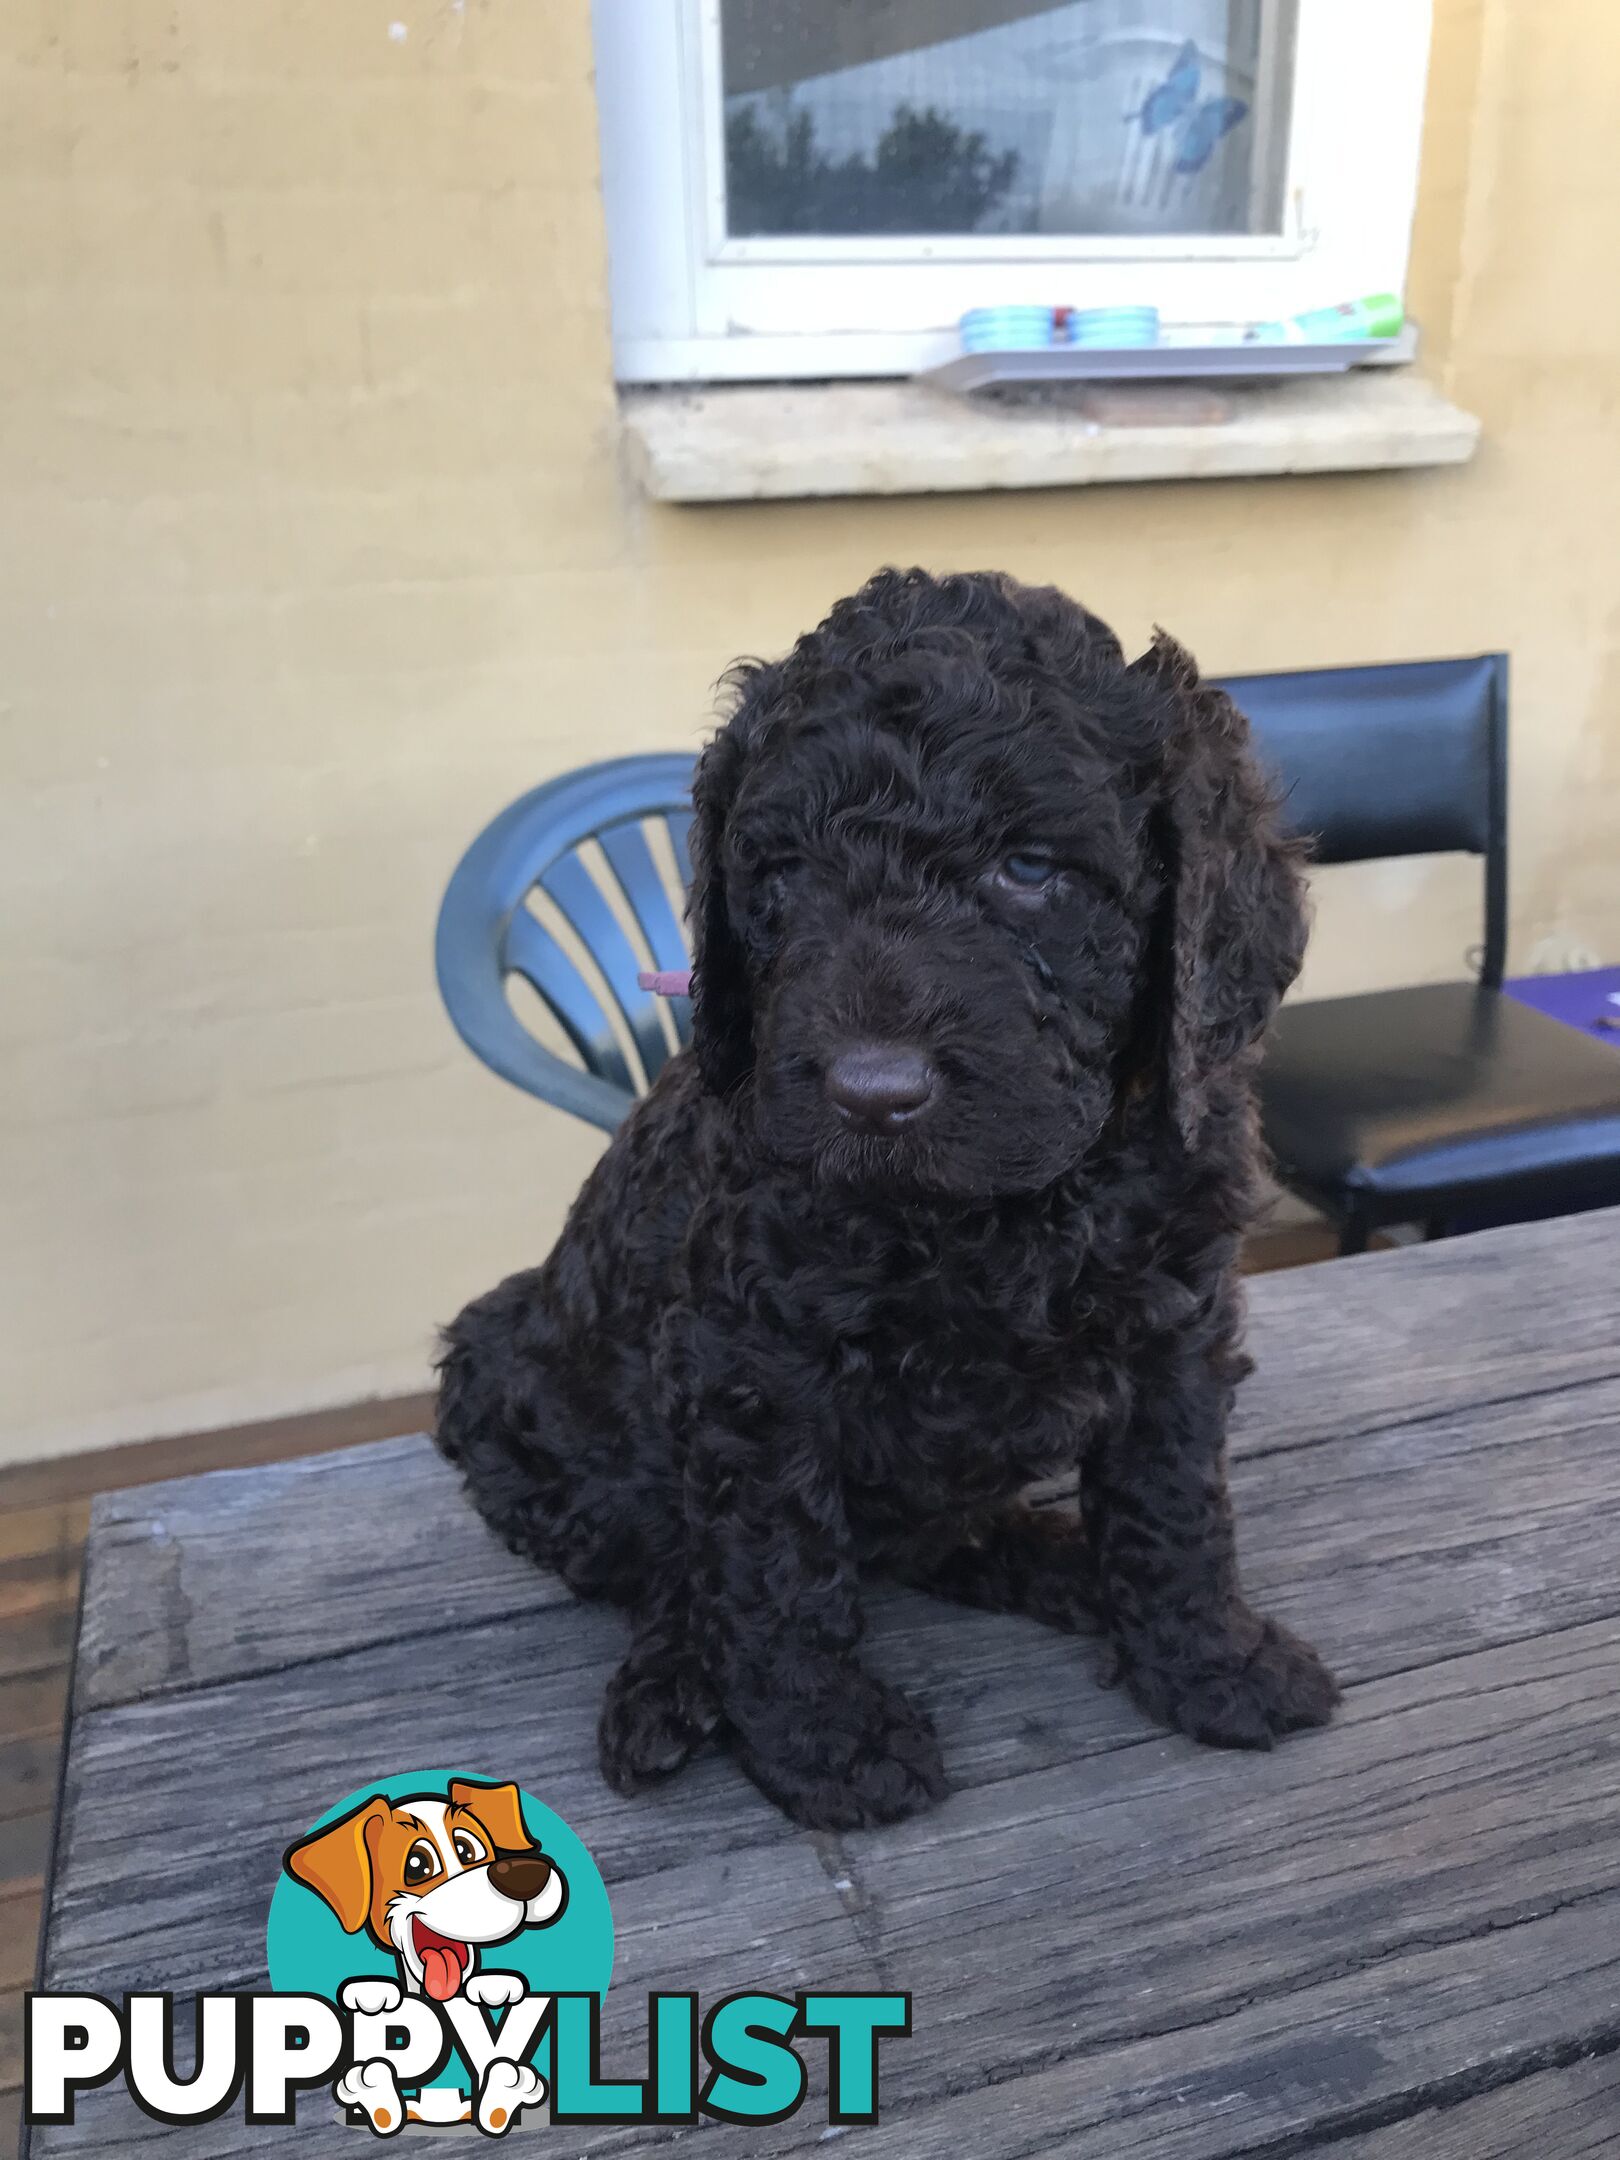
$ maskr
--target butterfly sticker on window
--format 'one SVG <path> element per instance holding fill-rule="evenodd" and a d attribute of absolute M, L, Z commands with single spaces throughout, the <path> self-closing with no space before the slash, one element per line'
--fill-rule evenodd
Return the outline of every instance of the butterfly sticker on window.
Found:
<path fill-rule="evenodd" d="M 1163 80 L 1150 91 L 1138 111 L 1125 117 L 1138 122 L 1144 137 L 1153 137 L 1174 130 L 1174 172 L 1188 177 L 1204 170 L 1220 141 L 1246 117 L 1250 107 L 1244 99 L 1228 96 L 1200 97 L 1203 67 L 1196 42 L 1190 38 L 1184 43 Z"/>

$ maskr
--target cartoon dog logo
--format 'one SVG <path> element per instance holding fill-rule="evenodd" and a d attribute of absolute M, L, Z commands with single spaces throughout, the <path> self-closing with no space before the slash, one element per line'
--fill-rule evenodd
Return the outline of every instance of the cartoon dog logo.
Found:
<path fill-rule="evenodd" d="M 444 2004 L 461 1992 L 480 2006 L 501 2007 L 523 1991 L 517 1975 L 479 1971 L 480 1951 L 557 1920 L 567 1905 L 567 1883 L 560 1869 L 533 1841 L 523 1820 L 520 1792 L 514 1784 L 488 1785 L 452 1779 L 446 1795 L 422 1794 L 393 1799 L 378 1794 L 291 1846 L 283 1856 L 286 1872 L 325 1901 L 347 1934 L 361 1933 L 395 1956 L 402 1988 Z M 391 1982 L 361 1980 L 344 1989 L 348 2007 L 382 2013 L 397 2006 L 401 1996 Z M 518 2066 L 514 2089 L 501 2095 L 504 2121 L 525 2101 L 538 2100 L 544 2087 L 535 2072 Z M 340 2089 L 339 2098 L 374 2115 L 378 2094 Z M 425 2092 L 408 2112 L 416 2120 L 439 2119 Z M 449 2120 L 467 2119 L 473 2108 L 467 2095 L 445 2095 L 459 2104 Z M 405 2118 L 395 2093 L 390 2094 L 395 2124 Z M 507 2085 L 515 2066 L 497 2065 Z"/>

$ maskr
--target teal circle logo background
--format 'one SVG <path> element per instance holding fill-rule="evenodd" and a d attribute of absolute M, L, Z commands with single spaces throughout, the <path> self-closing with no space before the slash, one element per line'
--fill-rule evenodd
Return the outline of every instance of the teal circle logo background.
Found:
<path fill-rule="evenodd" d="M 530 1836 L 561 1869 L 568 1891 L 565 1909 L 555 1922 L 522 1930 L 505 1942 L 481 1950 L 478 1969 L 517 1972 L 531 1993 L 582 1992 L 604 1996 L 611 1980 L 614 1948 L 613 1918 L 606 1888 L 587 1846 L 558 1814 L 520 1788 L 521 1811 Z M 281 1869 L 271 1901 L 267 1932 L 267 1963 L 273 1990 L 320 1995 L 336 2004 L 342 1982 L 357 1977 L 399 1978 L 399 1961 L 363 1931 L 348 1935 L 324 1900 Z M 309 1826 L 311 1832 L 325 1828 L 378 1794 L 393 1801 L 415 1795 L 445 1798 L 452 1778 L 493 1785 L 506 1780 L 460 1768 L 403 1773 L 370 1781 L 344 1796 Z M 549 2035 L 535 2052 L 534 2062 L 549 2075 Z M 455 2084 L 459 2056 L 452 2055 L 450 2069 L 434 2082 Z"/>

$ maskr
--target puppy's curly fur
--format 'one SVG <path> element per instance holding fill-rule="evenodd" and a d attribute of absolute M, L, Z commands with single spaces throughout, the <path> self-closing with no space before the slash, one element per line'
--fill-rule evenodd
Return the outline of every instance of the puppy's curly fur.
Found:
<path fill-rule="evenodd" d="M 1254 1199 L 1253 1047 L 1302 957 L 1302 880 L 1234 707 L 1164 634 L 1131 666 L 1108 628 L 1059 593 L 997 576 L 885 570 L 778 661 L 734 670 L 734 707 L 696 774 L 693 1052 L 673 1058 L 591 1175 L 548 1262 L 471 1304 L 446 1335 L 437 1440 L 508 1544 L 631 1613 L 631 1648 L 608 1687 L 599 1734 L 604 1774 L 620 1790 L 673 1770 L 721 1731 L 756 1784 L 802 1823 L 837 1828 L 902 1817 L 946 1790 L 939 1745 L 925 1712 L 861 1665 L 859 1568 L 871 1563 L 947 1597 L 1107 1633 L 1117 1671 L 1151 1717 L 1213 1743 L 1251 1747 L 1328 1718 L 1338 1690 L 1311 1649 L 1243 1602 L 1226 1488 L 1223 1433 L 1242 1360 L 1234 1253 Z M 850 1124 L 825 1087 L 830 1061 L 856 1046 L 902 1046 L 930 1072 L 929 1101 L 890 1130 Z M 1019 1505 L 1030 1481 L 1079 1465 L 1080 1517 Z"/>

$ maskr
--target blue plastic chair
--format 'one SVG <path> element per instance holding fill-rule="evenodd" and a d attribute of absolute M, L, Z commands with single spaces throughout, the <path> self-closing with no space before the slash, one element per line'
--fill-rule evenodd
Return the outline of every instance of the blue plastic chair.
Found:
<path fill-rule="evenodd" d="M 609 902 L 602 876 L 579 852 L 587 840 L 598 844 L 658 972 L 688 967 L 686 939 L 644 827 L 663 823 L 684 885 L 689 886 L 692 756 L 650 753 L 597 763 L 543 784 L 509 806 L 472 843 L 451 878 L 438 917 L 435 958 L 440 994 L 455 1028 L 476 1056 L 511 1083 L 610 1132 L 619 1124 L 642 1091 L 600 992 L 526 903 L 537 887 L 566 920 L 592 963 L 628 1032 L 649 1086 L 670 1054 L 660 1008 L 670 1011 L 680 1043 L 690 1040 L 690 1006 L 683 1000 L 664 1001 L 637 985 L 646 962 L 634 949 Z M 523 1026 L 508 997 L 507 981 L 521 976 L 545 1003 L 580 1056 L 578 1067 L 544 1046 Z"/>

